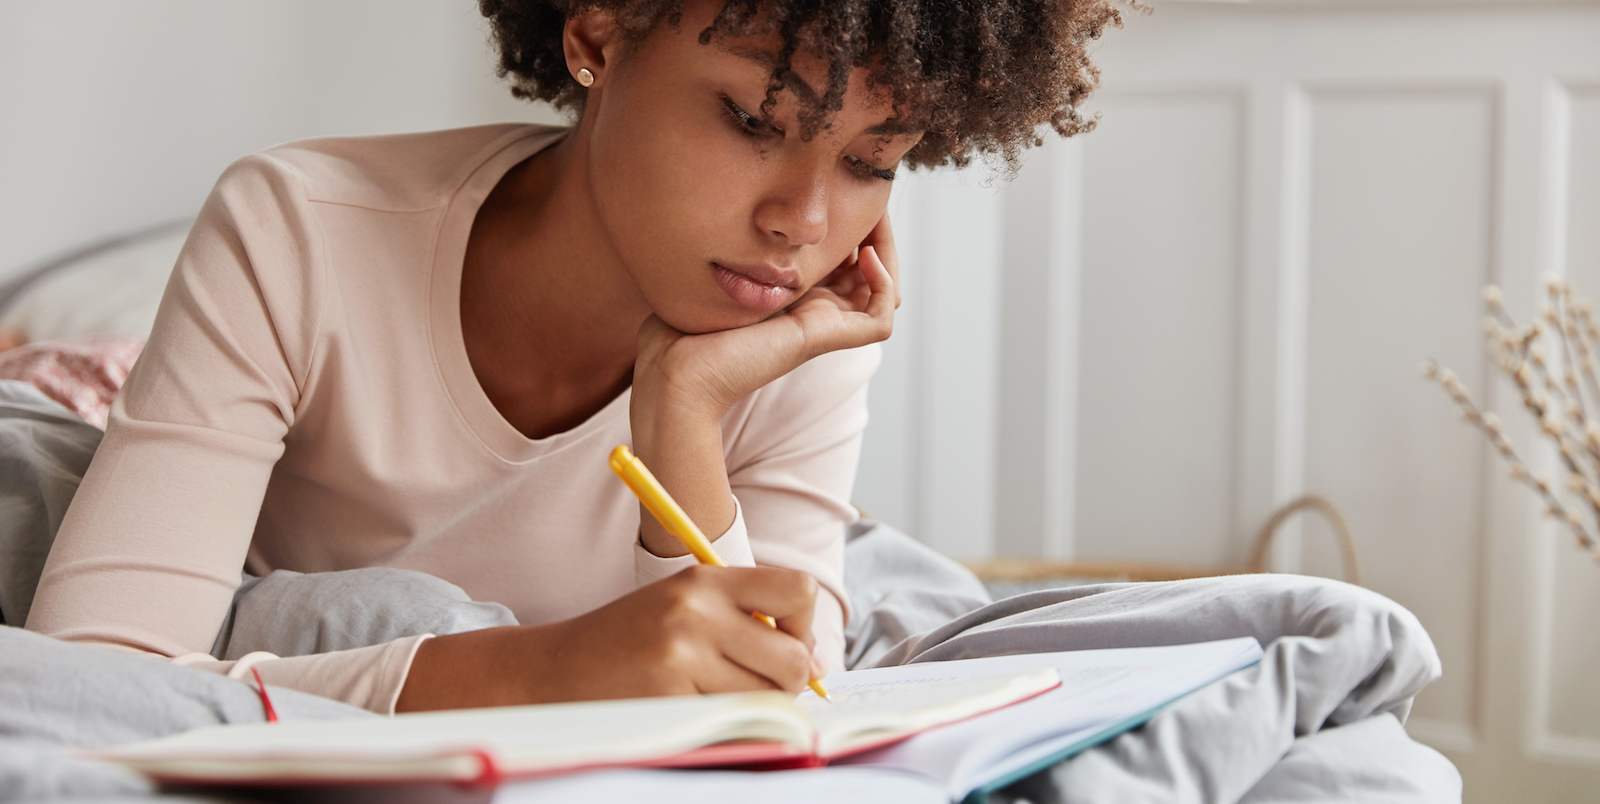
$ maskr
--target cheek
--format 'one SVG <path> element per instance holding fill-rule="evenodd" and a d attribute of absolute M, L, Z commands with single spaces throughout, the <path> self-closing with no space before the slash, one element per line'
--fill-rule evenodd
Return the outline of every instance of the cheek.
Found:
<path fill-rule="evenodd" d="M 828 234 L 819 251 L 824 265 L 817 267 L 823 277 L 847 258 L 868 235 L 886 211 L 889 195 L 888 189 L 856 186 L 836 192 L 830 205 Z"/>
<path fill-rule="evenodd" d="M 595 195 L 608 231 L 625 262 L 647 259 L 654 263 L 693 259 L 696 264 L 711 257 L 719 242 L 731 243 L 744 231 L 736 228 L 742 220 L 740 190 L 749 183 L 741 180 L 740 163 L 720 151 L 721 144 L 687 121 L 665 121 L 659 124 L 614 129 L 594 138 Z"/>

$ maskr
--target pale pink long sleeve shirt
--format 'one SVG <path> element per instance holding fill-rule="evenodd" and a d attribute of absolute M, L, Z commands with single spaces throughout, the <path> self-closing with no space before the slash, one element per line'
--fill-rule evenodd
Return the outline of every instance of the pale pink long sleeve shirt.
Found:
<path fill-rule="evenodd" d="M 326 139 L 292 143 L 238 161 L 220 178 L 177 261 L 150 341 L 112 410 L 106 436 L 63 523 L 26 627 L 58 638 L 157 654 L 238 676 L 250 664 L 270 683 L 320 694 L 380 712 L 391 712 L 421 636 L 366 648 L 288 659 L 259 654 L 234 664 L 207 657 L 244 568 L 259 575 L 281 568 L 313 573 L 379 565 L 419 570 L 457 584 L 475 599 L 503 603 L 525 624 L 562 620 L 589 611 L 694 561 L 656 557 L 637 545 L 638 505 L 606 465 L 610 448 L 631 442 L 626 392 L 574 430 L 529 440 L 500 415 L 476 380 L 463 344 L 458 293 L 466 244 L 477 209 L 507 170 L 563 136 L 565 129 L 509 125 L 400 136 Z M 737 404 L 723 420 L 726 463 L 739 514 L 716 547 L 730 563 L 775 565 L 810 572 L 821 584 L 815 629 L 823 662 L 834 670 L 842 660 L 842 531 L 855 517 L 849 497 L 866 416 L 866 383 L 880 360 L 876 347 L 822 355 Z"/>

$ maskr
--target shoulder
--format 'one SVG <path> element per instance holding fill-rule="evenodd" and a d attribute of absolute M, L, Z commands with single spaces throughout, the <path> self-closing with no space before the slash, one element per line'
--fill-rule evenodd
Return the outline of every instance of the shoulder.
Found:
<path fill-rule="evenodd" d="M 320 138 L 284 143 L 237 161 L 224 175 L 218 185 L 263 180 L 294 183 L 305 201 L 330 203 L 387 211 L 418 211 L 442 206 L 476 169 L 502 150 L 536 138 L 557 141 L 567 129 L 533 124 L 503 124 L 431 132 L 373 136 Z"/>

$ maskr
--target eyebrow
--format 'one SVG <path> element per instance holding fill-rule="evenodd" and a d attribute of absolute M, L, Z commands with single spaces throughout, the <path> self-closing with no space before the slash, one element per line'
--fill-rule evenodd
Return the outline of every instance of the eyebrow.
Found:
<path fill-rule="evenodd" d="M 880 123 L 863 130 L 864 134 L 889 137 L 919 133 L 922 129 L 908 125 L 901 118 L 891 117 Z M 816 103 L 819 94 L 792 69 L 786 69 L 782 75 L 784 87 L 805 103 Z M 770 75 L 778 66 L 778 60 L 765 51 L 722 45 L 724 51 L 763 67 Z"/>

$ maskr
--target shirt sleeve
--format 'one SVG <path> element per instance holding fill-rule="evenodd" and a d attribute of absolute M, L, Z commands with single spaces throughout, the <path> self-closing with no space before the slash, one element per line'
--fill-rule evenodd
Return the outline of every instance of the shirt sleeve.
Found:
<path fill-rule="evenodd" d="M 171 657 L 208 652 L 232 602 L 273 466 L 280 457 L 307 379 L 313 373 L 324 295 L 320 235 L 302 184 L 289 167 L 267 156 L 257 155 L 238 161 L 223 174 L 199 215 L 169 280 L 149 342 L 110 412 L 106 434 L 63 521 L 41 578 L 26 628 L 61 639 Z M 292 688 L 390 712 L 418 641 L 407 644 L 256 662 L 263 677 Z M 351 681 L 368 678 L 385 690 Z"/>
<path fill-rule="evenodd" d="M 846 527 L 860 518 L 850 501 L 867 418 L 867 383 L 881 362 L 881 349 L 874 345 L 820 355 L 741 402 L 723 421 L 730 484 L 740 504 L 749 547 L 756 563 L 808 572 L 821 584 L 813 622 L 817 658 L 827 672 L 843 669 L 844 628 L 849 608 L 843 580 L 843 550 Z"/>
<path fill-rule="evenodd" d="M 171 659 L 175 663 L 223 675 L 250 684 L 252 668 L 261 674 L 263 683 L 302 691 L 316 690 L 318 694 L 379 713 L 392 715 L 416 649 L 433 634 L 425 634 L 395 640 L 384 644 L 333 653 L 283 658 L 268 652 L 253 652 L 233 661 L 220 661 L 206 652 L 186 654 Z"/>
<path fill-rule="evenodd" d="M 634 544 L 636 587 L 641 587 L 660 579 L 670 576 L 698 563 L 698 559 L 692 554 L 673 557 L 661 557 L 650 552 L 636 539 Z M 735 517 L 733 522 L 723 534 L 713 539 L 716 554 L 731 566 L 754 567 L 756 562 L 752 555 L 741 507 L 735 496 Z"/>

